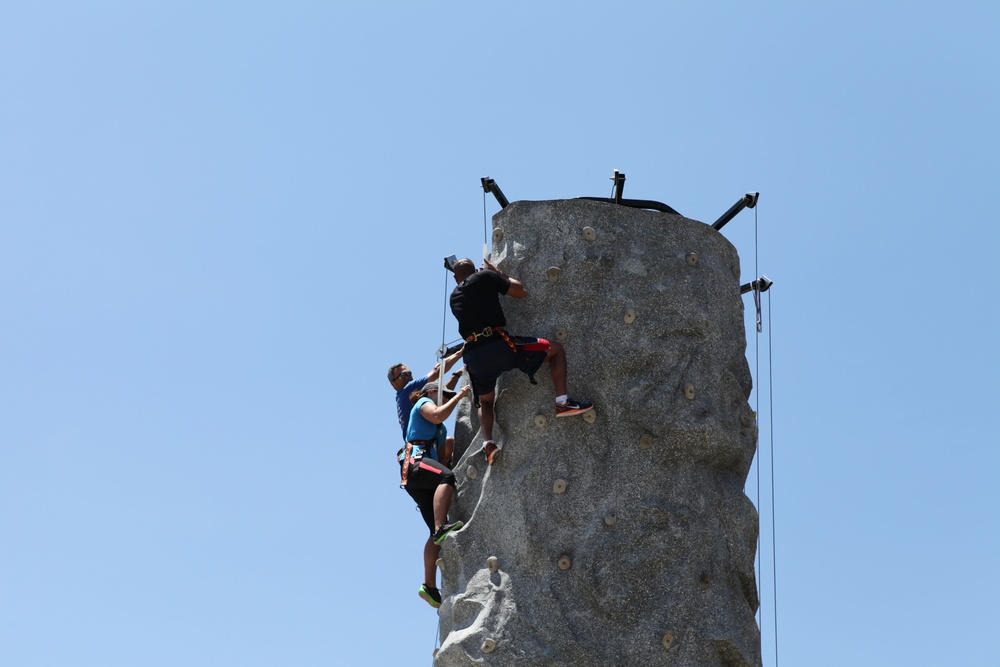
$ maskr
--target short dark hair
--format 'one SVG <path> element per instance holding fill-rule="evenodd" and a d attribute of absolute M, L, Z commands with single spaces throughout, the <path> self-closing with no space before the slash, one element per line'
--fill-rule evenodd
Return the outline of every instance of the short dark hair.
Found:
<path fill-rule="evenodd" d="M 476 272 L 475 266 L 471 259 L 468 258 L 464 258 L 457 261 L 454 266 L 454 274 L 459 278 L 463 278 L 473 274 Z"/>
<path fill-rule="evenodd" d="M 389 367 L 388 371 L 387 378 L 390 382 L 394 381 L 394 370 L 404 365 L 404 363 L 400 362 Z"/>

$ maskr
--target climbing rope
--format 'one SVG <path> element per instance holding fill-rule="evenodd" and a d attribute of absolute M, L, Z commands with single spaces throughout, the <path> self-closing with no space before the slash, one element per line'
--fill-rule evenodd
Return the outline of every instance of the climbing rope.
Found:
<path fill-rule="evenodd" d="M 774 449 L 773 382 L 771 307 L 770 293 L 768 289 L 767 307 L 768 391 L 770 487 L 770 513 L 772 589 L 771 594 L 771 611 L 773 619 L 774 665 L 778 667 L 778 642 L 777 571 Z M 759 207 L 755 207 L 754 238 L 754 250 L 755 284 L 753 292 L 754 296 L 756 324 L 755 347 L 755 376 L 758 385 L 760 380 L 760 335 L 763 329 L 763 313 L 758 261 L 759 253 L 759 236 L 758 213 Z M 758 581 L 762 580 L 764 567 L 763 550 L 760 538 L 761 532 L 761 477 L 762 453 L 759 444 L 759 420 L 756 474 L 757 478 L 757 487 L 756 491 L 758 515 L 757 568 Z M 755 395 L 755 417 L 760 414 L 760 386 L 757 385 Z M 762 633 L 764 629 L 764 604 L 759 601 L 759 621 Z"/>
<path fill-rule="evenodd" d="M 443 391 L 445 380 L 444 376 L 445 372 L 445 359 L 447 355 L 446 332 L 446 328 L 448 304 L 448 278 L 449 270 L 445 265 L 444 286 L 444 298 L 442 322 L 442 331 L 441 346 L 438 351 L 438 377 L 437 384 L 438 388 L 437 405 L 442 405 Z"/>
<path fill-rule="evenodd" d="M 768 380 L 769 398 L 769 428 L 771 483 L 771 525 L 772 547 L 772 607 L 774 611 L 774 621 L 773 625 L 774 635 L 775 667 L 778 667 L 778 630 L 777 595 L 777 568 L 775 502 L 774 443 L 773 386 L 772 328 L 771 323 L 771 300 L 770 291 L 768 291 L 767 306 L 768 330 L 768 368 L 769 376 Z"/>
<path fill-rule="evenodd" d="M 760 500 L 761 478 L 760 466 L 761 460 L 759 442 L 759 424 L 757 420 L 760 413 L 760 390 L 757 386 L 754 393 L 755 397 L 754 418 L 755 422 L 758 426 L 758 434 L 756 474 L 756 506 L 758 510 L 758 529 L 756 570 L 758 582 L 762 577 L 762 550 L 760 542 L 760 512 L 761 504 Z M 758 262 L 759 252 L 758 229 L 758 218 L 757 211 L 755 207 L 754 212 L 755 219 L 754 224 L 754 280 L 758 281 L 759 271 Z M 754 376 L 755 384 L 759 384 L 760 375 L 759 370 L 760 328 L 757 326 L 755 336 L 755 365 Z M 762 628 L 764 619 L 763 607 L 758 597 L 758 605 L 759 623 Z M 754 286 L 754 297 L 755 305 L 759 305 L 759 281 Z"/>
<path fill-rule="evenodd" d="M 434 643 L 432 650 L 432 667 L 436 659 L 436 654 L 440 646 L 440 630 L 441 622 L 440 615 L 438 615 L 438 620 Z M 442 592 L 442 602 L 444 597 Z"/>
<path fill-rule="evenodd" d="M 483 208 L 484 230 L 484 234 L 483 257 L 484 261 L 488 259 L 489 252 L 488 241 L 488 224 L 487 211 L 486 196 L 487 192 L 485 188 L 483 190 Z"/>

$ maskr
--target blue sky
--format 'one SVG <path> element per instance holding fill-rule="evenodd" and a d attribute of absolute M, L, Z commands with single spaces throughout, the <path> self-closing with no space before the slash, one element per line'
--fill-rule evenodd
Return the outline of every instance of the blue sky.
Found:
<path fill-rule="evenodd" d="M 477 255 L 483 240 L 482 176 L 493 176 L 510 200 L 608 196 L 613 169 L 626 173 L 625 197 L 664 201 L 689 217 L 711 222 L 747 191 L 760 191 L 760 204 L 723 229 L 740 252 L 745 279 L 760 271 L 775 280 L 759 359 L 748 307 L 748 353 L 765 427 L 773 418 L 777 605 L 771 600 L 770 431 L 763 428 L 764 664 L 774 664 L 773 618 L 781 664 L 994 666 L 1000 548 L 999 438 L 990 419 L 1000 398 L 992 272 L 1000 246 L 995 216 L 1000 8 L 992 3 L 688 3 L 370 3 L 12 2 L 0 5 L 0 355 L 0 662 L 21 667 L 200 665 L 430 664 L 437 616 L 416 596 L 424 529 L 396 481 L 397 428 L 385 368 L 399 359 L 426 371 L 441 340 L 443 255 Z M 754 470 L 746 492 L 759 495 Z"/>

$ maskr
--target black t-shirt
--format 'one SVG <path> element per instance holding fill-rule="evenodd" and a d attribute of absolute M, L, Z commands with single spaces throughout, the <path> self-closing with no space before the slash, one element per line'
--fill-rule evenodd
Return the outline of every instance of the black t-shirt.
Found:
<path fill-rule="evenodd" d="M 510 280 L 491 270 L 482 270 L 468 277 L 453 290 L 450 299 L 450 307 L 458 322 L 460 335 L 465 338 L 488 327 L 506 326 L 506 320 L 499 301 L 499 295 L 506 294 L 510 286 Z"/>

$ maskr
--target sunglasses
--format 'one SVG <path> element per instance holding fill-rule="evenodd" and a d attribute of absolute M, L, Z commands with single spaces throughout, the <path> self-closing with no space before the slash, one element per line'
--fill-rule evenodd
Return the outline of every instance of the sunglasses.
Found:
<path fill-rule="evenodd" d="M 408 377 L 412 378 L 412 372 L 410 371 L 404 371 L 393 378 L 392 381 L 394 382 L 401 378 L 408 376 Z"/>

